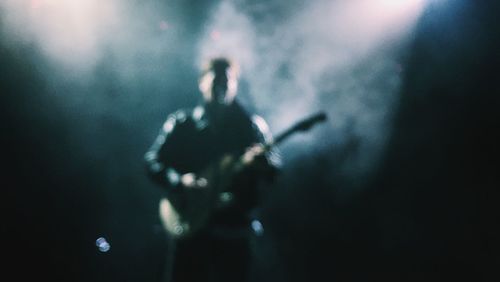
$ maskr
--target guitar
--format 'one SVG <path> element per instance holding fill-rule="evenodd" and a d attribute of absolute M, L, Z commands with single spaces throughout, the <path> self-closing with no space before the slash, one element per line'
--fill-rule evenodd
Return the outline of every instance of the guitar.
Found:
<path fill-rule="evenodd" d="M 207 224 L 212 214 L 217 210 L 228 206 L 234 201 L 231 189 L 235 189 L 230 176 L 224 179 L 219 179 L 215 181 L 217 185 L 209 185 L 203 188 L 198 188 L 184 189 L 179 193 L 173 193 L 160 201 L 159 211 L 162 223 L 167 233 L 174 238 L 180 239 L 188 237 L 195 233 Z M 308 130 L 317 123 L 325 121 L 327 117 L 323 111 L 312 116 L 303 119 L 276 136 L 272 141 L 262 144 L 259 148 L 258 154 L 263 154 L 270 151 L 273 147 L 278 145 L 294 133 Z M 229 175 L 237 175 L 252 163 L 248 160 L 249 154 L 247 152 L 236 158 L 226 157 L 219 161 L 218 165 L 212 166 L 208 169 L 207 174 L 212 175 L 217 172 L 215 170 L 223 169 L 230 171 Z"/>

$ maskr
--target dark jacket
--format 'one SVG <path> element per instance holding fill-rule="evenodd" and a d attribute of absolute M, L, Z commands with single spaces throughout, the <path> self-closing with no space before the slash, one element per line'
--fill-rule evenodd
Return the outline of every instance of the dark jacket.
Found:
<path fill-rule="evenodd" d="M 256 143 L 262 143 L 270 141 L 272 137 L 264 120 L 256 115 L 250 115 L 235 101 L 227 110 L 223 120 L 215 121 L 215 114 L 212 109 L 206 105 L 187 110 L 179 110 L 168 117 L 154 143 L 145 155 L 145 159 L 148 172 L 152 179 L 164 187 L 167 194 L 182 190 L 180 182 L 180 175 L 187 173 L 199 173 L 209 166 L 220 160 L 225 154 L 230 154 L 236 157 L 242 155 L 249 146 Z M 257 204 L 260 196 L 258 186 L 260 180 L 272 178 L 273 173 L 267 174 L 258 174 L 249 169 L 235 180 L 235 203 L 229 207 L 218 212 L 212 220 L 213 224 L 232 225 L 248 224 L 248 214 Z M 279 166 L 279 159 L 276 153 L 272 151 L 265 155 L 265 163 L 270 167 L 269 172 L 275 172 Z"/>

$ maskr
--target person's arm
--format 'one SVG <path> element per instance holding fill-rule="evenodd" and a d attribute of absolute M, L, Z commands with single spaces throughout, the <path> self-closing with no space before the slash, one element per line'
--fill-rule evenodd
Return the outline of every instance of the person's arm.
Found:
<path fill-rule="evenodd" d="M 176 132 L 186 119 L 185 112 L 179 111 L 170 115 L 164 124 L 154 142 L 144 156 L 147 171 L 150 177 L 157 183 L 166 188 L 170 191 L 179 189 L 180 187 L 189 188 L 204 188 L 207 184 L 207 180 L 192 173 L 180 173 L 175 167 L 171 159 L 176 157 L 175 152 L 177 146 L 183 145 L 178 142 L 182 140 L 176 140 Z"/>
<path fill-rule="evenodd" d="M 171 114 L 164 124 L 154 142 L 145 154 L 144 159 L 148 175 L 157 183 L 168 188 L 173 188 L 178 186 L 180 181 L 180 175 L 174 168 L 170 166 L 168 156 L 168 154 L 166 159 L 159 154 L 170 148 L 165 147 L 169 145 L 171 136 L 177 123 L 177 119 L 175 114 Z"/>

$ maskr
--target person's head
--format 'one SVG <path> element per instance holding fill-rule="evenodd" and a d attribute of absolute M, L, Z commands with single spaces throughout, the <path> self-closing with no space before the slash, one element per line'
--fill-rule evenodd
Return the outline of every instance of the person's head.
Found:
<path fill-rule="evenodd" d="M 227 105 L 231 104 L 233 102 L 237 92 L 238 80 L 238 66 L 227 58 L 220 57 L 212 59 L 204 66 L 199 82 L 199 88 L 203 95 L 204 99 L 207 103 L 215 103 Z"/>

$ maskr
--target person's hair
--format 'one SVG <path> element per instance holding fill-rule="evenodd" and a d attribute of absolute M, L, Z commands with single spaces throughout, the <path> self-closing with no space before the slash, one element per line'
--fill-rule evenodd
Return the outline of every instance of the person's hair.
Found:
<path fill-rule="evenodd" d="M 229 67 L 237 77 L 239 73 L 239 69 L 237 64 L 232 60 L 228 58 L 224 57 L 217 57 L 209 60 L 202 68 L 202 76 L 209 72 L 213 71 L 214 73 L 218 73 L 226 71 Z"/>

